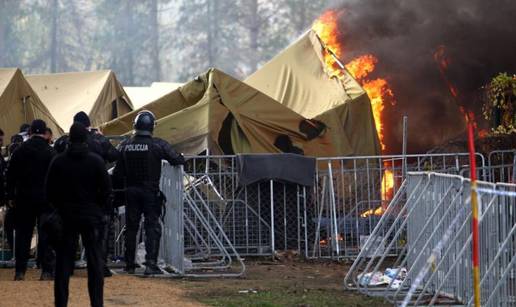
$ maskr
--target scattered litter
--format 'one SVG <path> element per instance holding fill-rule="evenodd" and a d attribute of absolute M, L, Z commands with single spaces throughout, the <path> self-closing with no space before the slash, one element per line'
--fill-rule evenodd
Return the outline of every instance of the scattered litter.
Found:
<path fill-rule="evenodd" d="M 245 290 L 241 290 L 237 292 L 240 294 L 247 294 L 251 293 L 254 294 L 258 293 L 258 291 L 254 289 L 249 289 Z"/>
<path fill-rule="evenodd" d="M 360 286 L 373 286 L 390 285 L 390 287 L 394 289 L 398 289 L 401 285 L 404 279 L 406 278 L 407 272 L 406 268 L 398 268 L 394 269 L 392 268 L 388 268 L 383 272 L 378 271 L 373 273 L 363 273 L 358 276 Z"/>
<path fill-rule="evenodd" d="M 187 270 L 188 270 L 193 268 L 193 264 L 191 259 L 184 257 L 184 263 L 183 261 L 184 269 Z"/>
<path fill-rule="evenodd" d="M 135 262 L 140 265 L 143 265 L 145 262 L 146 251 L 145 248 L 145 244 L 146 243 L 142 242 L 138 244 L 136 253 L 136 257 Z"/>

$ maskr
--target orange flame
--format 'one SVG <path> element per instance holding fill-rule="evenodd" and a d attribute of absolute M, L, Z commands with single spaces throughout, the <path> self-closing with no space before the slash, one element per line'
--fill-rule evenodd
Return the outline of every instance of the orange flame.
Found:
<path fill-rule="evenodd" d="M 379 207 L 375 209 L 371 209 L 366 211 L 360 215 L 360 217 L 365 218 L 369 217 L 370 216 L 381 216 L 385 211 L 385 209 L 381 206 L 379 206 Z"/>
<path fill-rule="evenodd" d="M 388 200 L 392 199 L 393 195 L 394 185 L 394 174 L 392 170 L 393 169 L 384 169 L 384 174 L 382 178 L 381 188 L 382 194 L 382 200 Z"/>
<path fill-rule="evenodd" d="M 368 55 L 364 55 L 354 59 L 347 64 L 346 63 L 346 68 L 355 79 L 361 80 L 365 78 L 369 73 L 373 72 L 378 61 L 378 59 L 369 53 Z"/>
<path fill-rule="evenodd" d="M 379 138 L 382 151 L 385 151 L 386 147 L 384 139 L 383 111 L 387 102 L 394 104 L 394 95 L 386 79 L 379 78 L 372 80 L 366 78 L 374 71 L 378 60 L 374 55 L 367 54 L 356 58 L 345 65 L 346 70 L 360 83 L 370 99 L 375 123 L 375 127 Z M 336 77 L 343 80 L 344 74 L 344 70 L 339 61 L 343 54 L 343 49 L 338 37 L 342 36 L 339 31 L 337 22 L 341 14 L 332 10 L 328 10 L 321 17 L 314 22 L 312 28 L 325 46 L 323 52 L 325 67 L 330 77 Z M 387 200 L 393 189 L 394 185 L 393 171 L 385 170 L 381 185 L 382 191 L 382 200 Z"/>

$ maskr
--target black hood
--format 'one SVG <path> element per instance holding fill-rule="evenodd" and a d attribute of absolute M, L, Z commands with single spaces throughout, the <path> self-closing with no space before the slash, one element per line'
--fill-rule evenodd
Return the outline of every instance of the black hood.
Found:
<path fill-rule="evenodd" d="M 67 155 L 73 158 L 81 158 L 87 155 L 89 151 L 88 144 L 86 143 L 71 143 L 68 148 L 66 154 L 67 152 Z"/>

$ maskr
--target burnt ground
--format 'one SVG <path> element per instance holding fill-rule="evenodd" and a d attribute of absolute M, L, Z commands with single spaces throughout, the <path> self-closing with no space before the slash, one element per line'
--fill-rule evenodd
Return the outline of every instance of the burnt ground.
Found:
<path fill-rule="evenodd" d="M 343 290 L 342 281 L 348 266 L 339 263 L 291 261 L 285 262 L 276 262 L 260 260 L 247 260 L 247 274 L 243 278 L 191 279 L 155 279 L 121 275 L 106 279 L 105 290 L 105 306 L 256 306 L 391 306 L 383 301 L 362 296 L 356 293 Z M 0 306 L 53 306 L 53 282 L 38 281 L 39 271 L 29 270 L 26 282 L 13 282 L 13 269 L 0 269 L 0 285 L 1 293 Z M 70 281 L 70 306 L 89 306 L 86 273 L 82 269 Z"/>

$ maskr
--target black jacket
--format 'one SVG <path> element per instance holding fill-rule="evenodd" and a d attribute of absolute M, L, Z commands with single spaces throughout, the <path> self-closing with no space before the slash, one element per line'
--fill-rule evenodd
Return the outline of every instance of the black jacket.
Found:
<path fill-rule="evenodd" d="M 101 156 L 105 163 L 112 163 L 118 160 L 119 156 L 118 150 L 110 143 L 108 139 L 99 133 L 93 131 L 89 131 L 88 136 L 87 143 L 90 150 L 95 153 Z M 55 150 L 59 153 L 64 153 L 69 146 L 69 135 L 64 135 L 57 139 L 54 145 Z"/>
<path fill-rule="evenodd" d="M 109 203 L 109 199 L 111 192 L 111 182 L 103 161 L 98 155 L 91 152 L 88 148 L 87 144 L 71 144 L 68 148 L 65 153 L 59 154 L 52 162 L 49 169 L 46 184 L 46 190 L 49 202 L 61 212 L 66 214 L 79 215 L 87 215 L 100 216 Z"/>
<path fill-rule="evenodd" d="M 38 136 L 34 136 L 22 144 L 14 151 L 8 164 L 6 177 L 7 181 L 7 198 L 11 200 L 14 199 L 17 205 L 41 205 L 47 203 L 45 189 L 45 179 L 48 168 L 52 160 L 56 153 L 44 138 Z"/>
<path fill-rule="evenodd" d="M 5 192 L 5 173 L 7 164 L 6 163 L 3 156 L 2 156 L 0 152 L 0 206 L 2 205 L 6 197 Z"/>
<path fill-rule="evenodd" d="M 161 168 L 162 160 L 166 160 L 172 165 L 180 165 L 185 163 L 184 157 L 173 150 L 172 146 L 162 139 L 144 135 L 136 135 L 120 144 L 120 158 L 115 167 L 113 174 L 114 181 L 117 188 L 130 187 L 145 187 L 153 189 L 158 189 L 161 175 Z"/>

